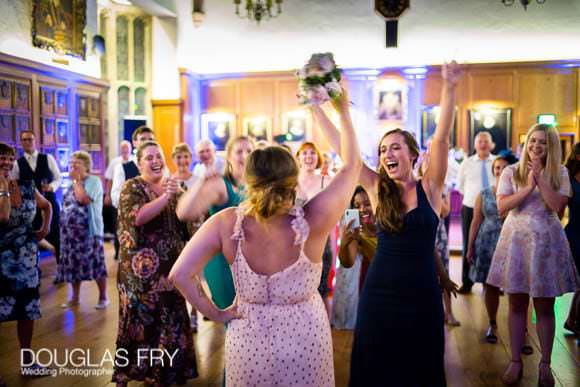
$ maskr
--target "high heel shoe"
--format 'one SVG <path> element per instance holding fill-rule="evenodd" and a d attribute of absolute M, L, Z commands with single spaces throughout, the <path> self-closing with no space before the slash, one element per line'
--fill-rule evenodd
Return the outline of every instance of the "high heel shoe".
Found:
<path fill-rule="evenodd" d="M 501 378 L 501 381 L 506 385 L 515 385 L 519 383 L 523 376 L 523 364 L 521 360 L 512 360 L 504 373 Z M 518 366 L 519 364 L 519 370 L 516 374 L 512 369 Z"/>
<path fill-rule="evenodd" d="M 496 328 L 490 325 L 486 333 L 485 338 L 486 342 L 492 344 L 496 344 L 498 340 L 497 336 L 495 333 Z"/>
<path fill-rule="evenodd" d="M 542 361 L 539 365 L 538 386 L 541 387 L 551 387 L 555 386 L 555 379 L 554 379 L 550 365 L 550 363 Z"/>

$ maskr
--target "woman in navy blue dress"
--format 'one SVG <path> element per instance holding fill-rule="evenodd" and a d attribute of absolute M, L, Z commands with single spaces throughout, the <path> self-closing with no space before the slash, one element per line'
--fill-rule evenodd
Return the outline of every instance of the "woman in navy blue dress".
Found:
<path fill-rule="evenodd" d="M 360 299 L 351 358 L 350 386 L 446 386 L 443 360 L 444 348 L 444 318 L 440 285 L 447 289 L 454 289 L 448 278 L 438 278 L 434 258 L 435 235 L 438 224 L 447 165 L 450 127 L 452 128 L 456 85 L 460 75 L 460 67 L 454 62 L 442 68 L 443 81 L 440 118 L 431 145 L 431 162 L 422 180 L 415 180 L 413 168 L 419 154 L 418 144 L 411 133 L 398 129 L 388 132 L 379 143 L 379 174 L 364 166 L 360 181 L 371 199 L 379 227 L 377 250 L 369 269 Z M 335 130 L 318 108 L 313 108 L 313 114 L 326 133 Z M 335 147 L 337 135 L 327 134 Z"/>

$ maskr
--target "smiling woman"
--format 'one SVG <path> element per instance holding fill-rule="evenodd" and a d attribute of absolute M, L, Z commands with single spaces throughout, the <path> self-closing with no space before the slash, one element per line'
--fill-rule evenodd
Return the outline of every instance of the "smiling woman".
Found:
<path fill-rule="evenodd" d="M 121 194 L 119 213 L 119 226 L 120 256 L 118 282 L 120 304 L 119 317 L 119 329 L 116 343 L 118 353 L 122 348 L 128 361 L 121 364 L 116 363 L 113 378 L 117 385 L 124 386 L 131 380 L 138 380 L 157 385 L 181 384 L 197 376 L 196 362 L 189 317 L 184 299 L 169 283 L 167 277 L 188 236 L 186 225 L 178 220 L 176 213 L 177 201 L 181 192 L 175 179 L 162 177 L 165 164 L 161 148 L 156 142 L 148 141 L 140 145 L 136 154 L 141 176 L 126 181 Z M 154 364 L 140 362 L 140 352 L 147 350 L 156 351 L 160 349 L 179 350 L 172 365 L 158 363 Z"/>
<path fill-rule="evenodd" d="M 40 283 L 39 265 L 37 257 L 38 249 L 38 241 L 48 234 L 49 224 L 51 216 L 51 205 L 34 187 L 34 181 L 12 180 L 10 174 L 14 165 L 16 151 L 5 143 L 0 142 L 0 250 L 2 254 L 0 277 L 0 322 L 17 321 L 18 337 L 21 349 L 30 349 L 33 334 L 34 320 L 41 318 L 39 289 Z M 37 207 L 42 212 L 42 228 L 37 231 L 33 229 L 32 224 Z M 23 362 L 31 363 L 31 355 L 25 352 L 22 356 Z M 4 384 L 1 376 L 0 384 Z"/>
<path fill-rule="evenodd" d="M 522 157 L 519 162 L 503 170 L 497 190 L 498 208 L 500 215 L 507 215 L 500 234 L 487 279 L 487 283 L 504 290 L 509 296 L 510 307 L 509 311 L 511 354 L 512 358 L 502 378 L 505 384 L 513 384 L 522 378 L 523 368 L 520 350 L 524 342 L 529 298 L 533 299 L 534 307 L 538 321 L 537 330 L 541 345 L 542 358 L 539 368 L 539 386 L 553 386 L 555 382 L 550 366 L 554 333 L 554 298 L 575 290 L 580 284 L 568 242 L 558 216 L 572 195 L 567 169 L 561 165 L 561 151 L 557 129 L 550 125 L 536 124 L 528 131 Z"/>

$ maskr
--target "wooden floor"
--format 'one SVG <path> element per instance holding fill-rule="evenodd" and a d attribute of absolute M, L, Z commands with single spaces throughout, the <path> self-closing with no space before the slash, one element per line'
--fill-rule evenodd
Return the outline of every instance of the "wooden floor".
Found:
<path fill-rule="evenodd" d="M 108 310 L 100 311 L 93 309 L 98 296 L 95 283 L 83 283 L 81 298 L 82 305 L 75 310 L 63 310 L 58 306 L 66 300 L 69 289 L 63 285 L 56 287 L 51 283 L 56 269 L 52 258 L 43 260 L 41 265 L 42 269 L 41 305 L 43 317 L 36 323 L 33 344 L 34 349 L 45 348 L 62 350 L 76 348 L 91 349 L 92 364 L 100 361 L 107 350 L 114 354 L 117 329 L 117 318 L 116 265 L 112 259 L 112 249 L 108 245 L 106 251 L 109 270 L 109 292 L 112 303 Z M 508 340 L 506 298 L 502 297 L 498 321 L 500 337 L 498 345 L 483 344 L 482 337 L 487 321 L 481 295 L 481 287 L 475 286 L 473 294 L 454 299 L 454 311 L 463 326 L 446 329 L 446 368 L 449 386 L 497 386 L 502 384 L 499 379 L 508 361 L 509 345 Z M 92 376 L 63 376 L 36 378 L 26 378 L 19 375 L 19 356 L 15 322 L 1 324 L 0 333 L 0 372 L 9 386 L 101 386 L 110 385 L 110 375 Z M 199 332 L 195 338 L 200 377 L 189 382 L 187 386 L 221 386 L 224 355 L 224 328 L 217 324 L 202 320 Z M 580 386 L 580 368 L 579 351 L 574 337 L 564 335 L 562 324 L 569 307 L 571 296 L 567 295 L 556 300 L 556 337 L 552 365 L 559 387 Z M 347 386 L 352 333 L 348 331 L 333 331 L 335 370 L 337 386 Z M 524 358 L 524 378 L 521 386 L 537 386 L 537 366 L 540 360 L 538 340 L 534 330 L 535 318 L 531 313 L 531 337 L 534 353 Z M 457 280 L 460 275 L 460 258 L 451 258 L 452 277 Z M 417 373 L 421 370 L 421 348 L 417 348 Z"/>

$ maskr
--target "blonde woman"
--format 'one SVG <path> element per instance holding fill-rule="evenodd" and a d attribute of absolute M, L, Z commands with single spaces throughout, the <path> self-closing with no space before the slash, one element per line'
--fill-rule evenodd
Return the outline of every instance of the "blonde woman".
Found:
<path fill-rule="evenodd" d="M 81 281 L 96 281 L 99 291 L 99 298 L 95 309 L 105 309 L 110 303 L 107 294 L 107 271 L 105 263 L 103 234 L 104 230 L 102 213 L 103 199 L 103 188 L 100 178 L 90 174 L 92 163 L 91 155 L 84 151 L 76 151 L 71 156 L 69 174 L 72 184 L 64 195 L 60 221 L 61 233 L 61 248 L 60 261 L 58 266 L 57 281 L 71 283 L 72 289 L 72 294 L 69 300 L 60 306 L 64 308 L 70 308 L 79 304 Z"/>
<path fill-rule="evenodd" d="M 177 171 L 172 176 L 184 190 L 190 189 L 199 178 L 191 172 L 191 166 L 193 157 L 191 149 L 187 143 L 179 143 L 173 147 L 171 156 L 174 164 L 177 168 Z M 199 228 L 203 222 L 205 217 L 203 214 L 195 221 L 188 223 L 188 227 L 189 235 L 192 236 Z M 191 327 L 193 332 L 197 333 L 198 328 L 197 311 L 192 307 L 190 314 Z"/>
<path fill-rule="evenodd" d="M 568 243 L 558 215 L 566 205 L 571 194 L 570 182 L 566 168 L 561 165 L 561 148 L 557 130 L 550 125 L 536 124 L 528 131 L 521 160 L 503 170 L 497 190 L 498 211 L 500 216 L 507 216 L 500 234 L 487 279 L 488 284 L 504 289 L 509 296 L 509 317 L 511 352 L 511 361 L 502 378 L 504 384 L 515 384 L 522 378 L 523 368 L 520 349 L 524 343 L 529 298 L 532 297 L 537 319 L 537 331 L 540 343 L 542 357 L 539 366 L 539 386 L 553 386 L 555 382 L 550 367 L 555 325 L 554 308 L 554 298 L 577 289 L 576 271 Z"/>
<path fill-rule="evenodd" d="M 332 178 L 328 175 L 324 175 L 317 172 L 322 166 L 323 160 L 321 152 L 315 143 L 311 142 L 304 142 L 299 148 L 295 155 L 300 168 L 299 170 L 296 202 L 300 205 L 303 205 L 327 186 L 330 182 Z M 329 317 L 331 316 L 331 308 L 329 298 L 330 288 L 329 283 L 329 277 L 333 260 L 333 252 L 331 246 L 331 240 L 329 237 L 323 253 L 323 268 L 318 289 L 324 301 Z"/>
<path fill-rule="evenodd" d="M 188 144 L 184 143 L 179 143 L 173 147 L 171 156 L 174 164 L 177 167 L 177 171 L 173 174 L 173 178 L 177 180 L 183 188 L 187 189 L 193 186 L 197 178 L 191 171 L 192 158 L 193 158 L 191 149 Z"/>
<path fill-rule="evenodd" d="M 348 110 L 347 98 L 338 108 L 344 128 L 341 137 L 344 165 L 329 186 L 308 202 L 303 208 L 295 204 L 295 192 L 298 182 L 298 166 L 290 153 L 280 147 L 274 146 L 255 151 L 249 156 L 246 171 L 248 199 L 240 207 L 227 209 L 210 218 L 187 245 L 171 273 L 170 278 L 186 297 L 203 313 L 218 321 L 229 322 L 226 338 L 225 356 L 227 385 L 246 386 L 252 385 L 269 386 L 279 385 L 320 386 L 335 386 L 330 326 L 317 287 L 321 272 L 321 256 L 329 233 L 347 207 L 360 172 L 361 163 L 360 154 Z M 207 298 L 197 277 L 207 262 L 218 252 L 223 253 L 234 274 L 238 302 L 226 310 L 221 310 Z"/>
<path fill-rule="evenodd" d="M 177 214 L 181 221 L 194 221 L 208 212 L 211 216 L 226 208 L 239 205 L 244 199 L 246 179 L 245 175 L 246 159 L 255 147 L 249 136 L 238 136 L 229 140 L 226 149 L 227 162 L 224 176 L 219 175 L 216 171 L 206 171 L 206 175 L 190 188 L 179 202 L 177 209 Z M 231 272 L 225 257 L 221 254 L 217 254 L 207 265 L 204 270 L 204 275 L 211 292 L 213 302 L 221 308 L 226 308 L 231 305 L 235 297 L 235 290 Z"/>

